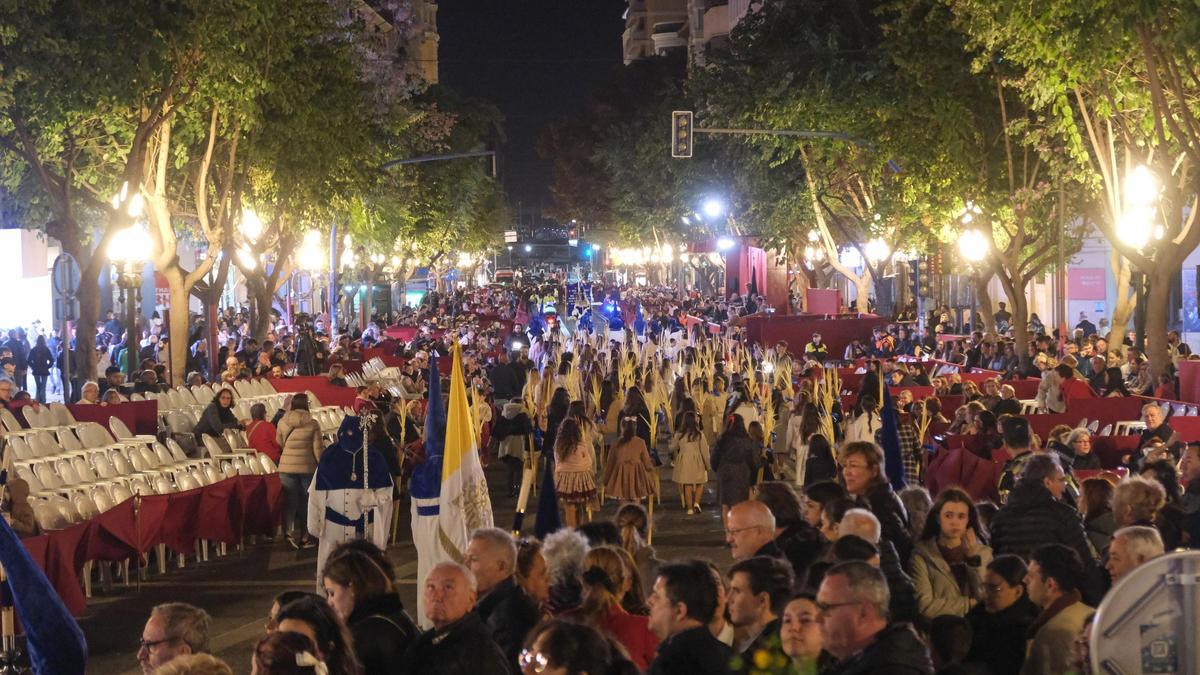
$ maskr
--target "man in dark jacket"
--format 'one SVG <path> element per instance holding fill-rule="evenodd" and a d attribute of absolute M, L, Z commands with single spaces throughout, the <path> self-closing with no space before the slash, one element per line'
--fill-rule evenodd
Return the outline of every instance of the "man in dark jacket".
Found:
<path fill-rule="evenodd" d="M 863 675 L 885 673 L 892 675 L 932 675 L 933 669 L 928 651 L 908 624 L 888 622 L 889 591 L 885 577 L 879 569 L 865 562 L 851 561 L 836 564 L 828 570 L 817 595 L 818 618 L 825 648 L 838 662 L 826 673 L 830 675 Z"/>
<path fill-rule="evenodd" d="M 996 513 L 991 524 L 992 546 L 995 555 L 1014 554 L 1026 559 L 1035 550 L 1046 544 L 1063 544 L 1076 551 L 1084 562 L 1095 560 L 1095 554 L 1086 536 L 1081 516 L 1074 508 L 1062 501 L 1067 479 L 1057 456 L 1052 453 L 1034 453 L 1026 461 L 1006 504 Z"/>
<path fill-rule="evenodd" d="M 729 573 L 729 591 L 727 597 L 727 606 L 731 624 L 746 637 L 738 646 L 734 668 L 738 672 L 750 672 L 758 659 L 757 654 L 763 652 L 780 661 L 785 660 L 780 641 L 783 608 L 790 599 L 794 579 L 791 567 L 786 560 L 763 556 L 741 561 L 732 566 Z"/>
<path fill-rule="evenodd" d="M 517 367 L 511 363 L 507 350 L 500 350 L 498 357 L 498 363 L 491 368 L 488 376 L 493 388 L 493 394 L 497 405 L 502 406 L 502 401 L 507 401 L 520 396 L 522 384 L 519 380 L 519 375 Z"/>
<path fill-rule="evenodd" d="M 1023 583 L 1027 570 L 1025 562 L 1016 555 L 1000 555 L 988 564 L 984 579 L 984 601 L 975 605 L 965 616 L 972 628 L 972 642 L 967 657 L 967 661 L 989 663 L 995 673 L 1019 673 L 1025 659 L 1028 629 L 1039 613 L 1039 609 L 1028 598 Z"/>
<path fill-rule="evenodd" d="M 435 627 L 419 636 L 409 645 L 403 660 L 403 672 L 416 675 L 511 675 L 513 669 L 507 665 L 508 661 L 491 636 L 491 631 L 475 610 L 476 595 L 474 575 L 464 566 L 451 562 L 443 562 L 434 566 L 427 575 L 424 587 L 424 611 L 427 618 Z"/>
<path fill-rule="evenodd" d="M 661 640 L 655 660 L 651 664 L 646 675 L 726 675 L 730 673 L 731 651 L 725 644 L 717 640 L 709 630 L 708 625 L 716 613 L 717 601 L 716 581 L 706 562 L 697 560 L 662 565 L 652 593 L 648 601 L 650 611 L 649 627 Z"/>
<path fill-rule="evenodd" d="M 497 528 L 483 528 L 473 532 L 466 551 L 465 564 L 475 574 L 479 599 L 476 610 L 482 620 L 491 630 L 492 638 L 506 655 L 510 666 L 515 666 L 526 636 L 540 619 L 540 611 L 536 602 L 525 593 L 515 580 L 517 549 L 512 537 L 508 532 Z"/>
<path fill-rule="evenodd" d="M 770 509 L 762 501 L 748 500 L 734 505 L 729 512 L 726 529 L 726 542 L 730 547 L 733 558 L 738 561 L 758 556 L 767 556 L 786 560 L 784 553 L 775 542 L 776 530 L 776 520 Z"/>

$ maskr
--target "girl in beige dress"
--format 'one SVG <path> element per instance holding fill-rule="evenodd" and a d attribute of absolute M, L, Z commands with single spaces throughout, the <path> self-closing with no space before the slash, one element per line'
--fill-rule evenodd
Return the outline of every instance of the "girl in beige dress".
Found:
<path fill-rule="evenodd" d="M 590 506 L 595 503 L 597 491 L 594 469 L 595 455 L 591 444 L 585 441 L 580 426 L 575 418 L 567 416 L 560 425 L 554 446 L 554 477 L 555 489 L 564 512 L 564 524 L 568 527 L 578 526 L 582 515 L 586 515 Z"/>
<path fill-rule="evenodd" d="M 637 419 L 633 417 L 626 417 L 621 420 L 621 436 L 608 456 L 603 478 L 606 495 L 627 502 L 636 502 L 653 494 L 654 490 L 653 473 L 655 469 L 644 441 L 636 435 Z"/>
<path fill-rule="evenodd" d="M 679 485 L 687 507 L 687 515 L 700 511 L 700 503 L 704 485 L 708 482 L 709 460 L 708 445 L 699 427 L 699 414 L 690 410 L 682 416 L 679 428 L 671 439 L 671 446 L 675 459 L 672 480 Z"/>

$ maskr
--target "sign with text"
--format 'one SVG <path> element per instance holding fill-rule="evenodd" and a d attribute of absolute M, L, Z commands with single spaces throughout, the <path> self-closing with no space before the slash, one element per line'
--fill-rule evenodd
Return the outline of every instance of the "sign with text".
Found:
<path fill-rule="evenodd" d="M 1102 301 L 1107 299 L 1106 278 L 1106 270 L 1102 268 L 1069 268 L 1068 273 L 1068 299 L 1073 300 L 1098 300 Z"/>

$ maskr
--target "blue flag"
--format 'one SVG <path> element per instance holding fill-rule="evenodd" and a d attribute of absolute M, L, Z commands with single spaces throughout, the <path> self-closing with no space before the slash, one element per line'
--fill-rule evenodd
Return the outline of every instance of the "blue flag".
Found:
<path fill-rule="evenodd" d="M 7 576 L 17 615 L 25 629 L 30 664 L 34 673 L 52 673 L 56 675 L 81 675 L 86 671 L 87 647 L 83 633 L 40 568 L 33 561 L 19 538 L 4 519 L 0 517 L 0 561 Z"/>
<path fill-rule="evenodd" d="M 440 374 L 437 367 L 438 357 L 435 351 L 430 357 L 428 397 L 424 435 L 426 460 L 414 468 L 410 485 L 411 493 L 414 498 L 429 499 L 437 499 L 440 493 L 446 424 L 446 411 L 442 404 Z M 437 505 L 418 507 L 421 511 L 420 515 L 437 515 Z M 426 512 L 430 507 L 433 512 Z"/>
<path fill-rule="evenodd" d="M 554 467 L 553 448 L 544 448 L 542 453 L 545 458 L 545 467 L 542 487 L 539 497 L 535 527 L 535 535 L 540 539 L 544 540 L 547 535 L 556 531 L 562 527 L 558 506 L 558 502 L 554 479 Z"/>
<path fill-rule="evenodd" d="M 888 479 L 895 491 L 903 489 L 906 485 L 902 451 L 899 434 L 899 417 L 887 386 L 883 386 L 883 408 L 881 413 L 882 425 L 880 432 L 880 438 L 885 460 L 885 467 Z"/>

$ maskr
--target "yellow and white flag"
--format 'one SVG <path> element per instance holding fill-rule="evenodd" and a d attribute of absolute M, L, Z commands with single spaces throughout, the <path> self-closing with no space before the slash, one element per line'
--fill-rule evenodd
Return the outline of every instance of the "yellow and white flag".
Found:
<path fill-rule="evenodd" d="M 463 561 L 470 533 L 476 529 L 493 526 L 493 517 L 488 488 L 479 457 L 478 445 L 473 426 L 462 368 L 460 345 L 456 341 L 453 348 L 453 361 L 447 410 L 446 427 L 438 517 L 438 540 L 448 555 L 459 562 Z"/>

